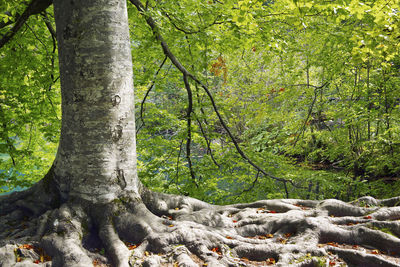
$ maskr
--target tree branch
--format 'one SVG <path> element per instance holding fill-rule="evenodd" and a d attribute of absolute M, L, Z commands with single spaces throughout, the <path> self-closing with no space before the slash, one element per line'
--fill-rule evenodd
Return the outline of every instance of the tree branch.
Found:
<path fill-rule="evenodd" d="M 218 20 L 221 16 L 220 15 L 215 18 L 213 22 L 207 25 L 202 28 L 196 30 L 190 29 L 186 29 L 176 24 L 175 22 L 167 12 L 163 11 L 163 13 L 168 19 L 175 29 L 184 33 L 188 35 L 193 34 L 199 33 L 208 28 L 214 25 L 221 24 L 224 22 L 218 22 Z"/>
<path fill-rule="evenodd" d="M 260 167 L 256 164 L 243 152 L 238 143 L 224 121 L 217 107 L 214 99 L 212 95 L 207 86 L 203 84 L 200 80 L 188 71 L 175 56 L 171 51 L 166 43 L 163 38 L 154 19 L 147 14 L 142 4 L 139 0 L 130 0 L 130 1 L 144 17 L 147 23 L 151 28 L 156 38 L 160 43 L 164 53 L 171 61 L 175 66 L 183 75 L 191 78 L 195 82 L 201 86 L 208 96 L 212 104 L 214 110 L 220 122 L 230 138 L 241 157 L 245 160 L 252 166 L 259 171 L 264 175 L 271 178 L 284 184 L 286 196 L 288 199 L 289 195 L 287 188 L 287 183 L 289 183 L 293 186 L 299 188 L 304 188 L 295 185 L 293 181 L 282 178 L 277 177 L 267 172 Z"/>
<path fill-rule="evenodd" d="M 186 75 L 184 73 L 183 78 L 188 97 L 187 119 L 187 134 L 186 151 L 186 155 L 187 157 L 190 174 L 194 183 L 195 183 L 196 187 L 199 187 L 196 181 L 196 178 L 193 169 L 191 158 L 191 115 L 193 111 L 193 100 L 192 91 Z"/>
<path fill-rule="evenodd" d="M 16 33 L 18 32 L 28 19 L 31 15 L 38 14 L 45 10 L 52 4 L 52 0 L 32 0 L 32 1 L 21 15 L 16 18 L 16 21 L 14 25 L 0 40 L 0 49 L 13 38 Z"/>
<path fill-rule="evenodd" d="M 207 147 L 207 155 L 209 151 L 212 160 L 217 167 L 220 168 L 220 166 L 215 159 L 211 148 L 211 143 L 209 140 L 203 127 L 200 119 L 196 116 L 196 121 L 197 121 L 203 137 L 205 139 Z M 197 102 L 200 108 L 200 111 L 205 118 L 205 113 L 203 108 L 201 104 L 199 92 L 198 85 L 199 84 L 195 83 L 195 89 Z M 191 45 L 189 41 L 189 39 L 187 35 L 185 35 L 185 38 L 188 44 L 188 50 L 193 62 L 194 62 L 193 57 L 193 55 L 191 49 Z M 192 63 L 191 67 L 192 71 L 195 71 L 194 65 Z M 204 118 L 204 122 L 207 126 L 208 125 L 208 121 Z"/>

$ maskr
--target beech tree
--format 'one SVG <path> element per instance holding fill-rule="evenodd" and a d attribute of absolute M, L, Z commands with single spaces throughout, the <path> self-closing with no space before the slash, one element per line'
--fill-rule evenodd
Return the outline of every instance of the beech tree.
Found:
<path fill-rule="evenodd" d="M 289 266 L 338 266 L 342 264 L 353 266 L 399 266 L 400 244 L 400 197 L 380 201 L 367 196 L 349 204 L 333 199 L 320 201 L 295 199 L 265 200 L 247 204 L 216 206 L 185 196 L 169 195 L 151 191 L 142 185 L 137 174 L 135 136 L 134 104 L 131 50 L 126 0 L 99 0 L 77 1 L 53 0 L 58 43 L 62 101 L 62 121 L 60 142 L 55 161 L 45 177 L 29 189 L 0 197 L 0 266 L 148 266 L 261 266 L 266 265 Z M 130 0 L 151 28 L 165 55 L 182 74 L 183 83 L 189 95 L 193 82 L 209 93 L 209 89 L 174 56 L 158 30 L 156 21 L 146 11 L 139 0 Z M 8 42 L 30 15 L 44 11 L 52 1 L 33 0 L 1 42 L 1 47 Z M 240 155 L 262 173 L 262 168 L 251 162 L 235 143 Z M 272 177 L 279 182 L 291 183 L 287 180 Z M 214 104 L 215 111 L 223 123 L 217 109 Z M 224 125 L 229 136 L 229 129 Z"/>

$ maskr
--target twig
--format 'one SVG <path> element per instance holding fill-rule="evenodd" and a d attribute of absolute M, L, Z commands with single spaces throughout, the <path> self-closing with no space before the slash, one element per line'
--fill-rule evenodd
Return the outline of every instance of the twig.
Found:
<path fill-rule="evenodd" d="M 135 134 L 138 134 L 141 128 L 145 125 L 143 115 L 144 109 L 144 105 L 147 98 L 149 94 L 153 88 L 155 84 L 156 78 L 165 63 L 167 59 L 167 56 L 165 56 L 164 60 L 163 60 L 158 69 L 154 75 L 153 80 L 152 80 L 150 85 L 146 92 L 146 93 L 142 101 L 141 102 L 140 115 L 140 119 L 142 123 L 140 127 L 139 126 Z"/>
<path fill-rule="evenodd" d="M 318 90 L 322 89 L 324 87 L 329 83 L 327 82 L 322 85 L 318 87 L 309 85 L 310 86 L 315 88 L 314 91 L 314 95 L 313 100 L 309 108 L 307 116 L 304 122 L 300 131 L 296 137 L 296 139 L 294 143 L 293 142 L 293 147 L 295 147 L 301 135 L 304 133 L 307 122 L 308 121 L 310 117 L 314 106 L 316 101 L 317 97 Z"/>
<path fill-rule="evenodd" d="M 175 29 L 184 33 L 188 35 L 193 34 L 199 33 L 210 27 L 214 25 L 218 25 L 224 23 L 222 22 L 218 22 L 218 19 L 222 16 L 220 15 L 219 15 L 215 18 L 213 22 L 207 25 L 202 28 L 195 30 L 191 29 L 189 30 L 184 28 L 177 25 L 167 12 L 163 11 L 163 13 L 168 19 Z"/>
<path fill-rule="evenodd" d="M 181 188 L 178 185 L 179 167 L 180 157 L 182 150 L 182 145 L 184 140 L 182 139 L 179 146 L 179 150 L 177 158 L 176 167 L 176 182 L 173 184 L 175 184 L 179 192 L 182 194 Z M 174 178 L 173 180 L 172 178 L 169 184 L 170 184 L 175 181 L 174 180 Z"/>
<path fill-rule="evenodd" d="M 55 83 L 56 81 L 54 78 L 55 59 L 55 57 L 57 46 L 56 32 L 51 24 L 46 12 L 43 12 L 42 16 L 46 26 L 50 33 L 52 38 L 53 49 L 52 50 L 51 65 L 52 71 L 50 75 L 51 77 L 52 82 L 49 87 L 48 91 L 52 90 L 51 89 L 52 83 Z"/>
<path fill-rule="evenodd" d="M 321 89 L 326 86 L 330 82 L 326 82 L 322 85 L 318 86 L 310 84 L 279 84 L 280 86 L 289 87 L 312 87 L 316 89 Z"/>
<path fill-rule="evenodd" d="M 205 139 L 207 146 L 207 152 L 210 152 L 210 155 L 212 160 L 215 165 L 219 168 L 221 167 L 220 164 L 218 164 L 214 157 L 211 147 L 211 143 L 206 134 L 203 127 L 201 122 L 197 117 L 196 120 L 197 121 L 203 137 Z"/>
<path fill-rule="evenodd" d="M 27 28 L 31 31 L 35 38 L 37 40 L 41 43 L 45 50 L 47 55 L 47 57 L 51 58 L 47 47 L 46 45 L 39 37 L 35 32 L 29 25 L 28 23 L 25 23 Z"/>
<path fill-rule="evenodd" d="M 255 185 L 258 180 L 260 172 L 261 171 L 257 171 L 256 177 L 255 178 L 252 183 L 252 185 L 248 188 L 243 190 L 240 194 L 250 191 L 254 188 Z"/>

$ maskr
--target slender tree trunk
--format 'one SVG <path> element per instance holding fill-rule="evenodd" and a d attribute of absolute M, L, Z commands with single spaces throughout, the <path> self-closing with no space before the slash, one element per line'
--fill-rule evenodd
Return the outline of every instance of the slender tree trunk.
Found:
<path fill-rule="evenodd" d="M 60 143 L 55 163 L 54 171 L 57 183 L 63 197 L 76 196 L 92 201 L 109 201 L 115 198 L 122 190 L 128 190 L 138 194 L 140 182 L 137 177 L 136 160 L 134 106 L 134 98 L 130 44 L 126 0 L 102 0 L 72 1 L 54 0 L 54 6 L 59 50 L 62 96 L 62 125 Z"/>

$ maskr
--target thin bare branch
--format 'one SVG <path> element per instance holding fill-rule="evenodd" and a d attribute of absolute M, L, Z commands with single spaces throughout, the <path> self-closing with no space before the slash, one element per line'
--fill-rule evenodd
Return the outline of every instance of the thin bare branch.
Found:
<path fill-rule="evenodd" d="M 182 151 L 182 145 L 184 140 L 182 139 L 179 146 L 179 151 L 177 156 L 176 169 L 176 175 L 174 180 L 174 178 L 170 180 L 169 185 L 174 182 L 174 183 L 176 186 L 178 190 L 182 195 L 183 191 L 182 193 L 181 189 L 178 184 L 179 170 L 179 166 L 180 158 Z M 176 182 L 173 181 L 176 180 Z"/>
<path fill-rule="evenodd" d="M 300 137 L 304 132 L 308 121 L 311 115 L 317 98 L 317 94 L 319 90 L 326 86 L 329 83 L 327 82 L 322 85 L 317 87 L 316 86 L 308 85 L 308 86 L 316 88 L 314 90 L 314 95 L 313 100 L 309 108 L 306 119 L 305 119 L 301 129 L 300 131 L 301 132 L 297 134 L 295 142 L 293 143 L 293 147 L 295 147 Z M 304 85 L 307 86 L 307 85 L 308 84 Z"/>
<path fill-rule="evenodd" d="M 257 172 L 256 176 L 251 185 L 249 188 L 243 190 L 240 194 L 251 191 L 254 187 L 257 182 L 259 177 L 260 171 L 257 171 Z"/>
<path fill-rule="evenodd" d="M 211 143 L 207 136 L 200 120 L 197 118 L 196 120 L 198 124 L 201 131 L 202 135 L 206 142 L 207 148 L 207 152 L 209 152 L 212 160 L 215 165 L 219 168 L 221 167 L 220 164 L 218 164 L 214 157 L 211 147 Z"/>
<path fill-rule="evenodd" d="M 149 86 L 143 99 L 141 102 L 140 115 L 140 119 L 142 123 L 140 127 L 139 126 L 135 134 L 138 134 L 141 128 L 145 125 L 144 120 L 143 114 L 144 112 L 144 105 L 147 98 L 149 94 L 155 85 L 156 79 L 160 71 L 165 63 L 167 59 L 167 56 L 165 56 L 164 60 L 163 60 L 158 69 L 154 75 L 153 79 L 151 82 L 150 86 Z"/>
<path fill-rule="evenodd" d="M 191 115 L 193 112 L 193 97 L 191 88 L 188 80 L 186 75 L 184 73 L 183 78 L 188 97 L 187 119 L 187 134 L 186 151 L 186 155 L 188 163 L 190 174 L 194 183 L 195 183 L 196 187 L 199 187 L 196 181 L 196 179 L 191 159 L 191 137 L 192 139 L 191 130 L 191 126 L 192 128 L 191 121 Z"/>
<path fill-rule="evenodd" d="M 195 30 L 193 29 L 187 29 L 178 25 L 171 17 L 167 12 L 163 11 L 163 13 L 168 19 L 175 29 L 184 33 L 188 35 L 199 33 L 210 27 L 211 27 L 214 25 L 218 25 L 224 23 L 217 20 L 221 17 L 220 15 L 215 18 L 213 22 L 201 28 Z"/>

